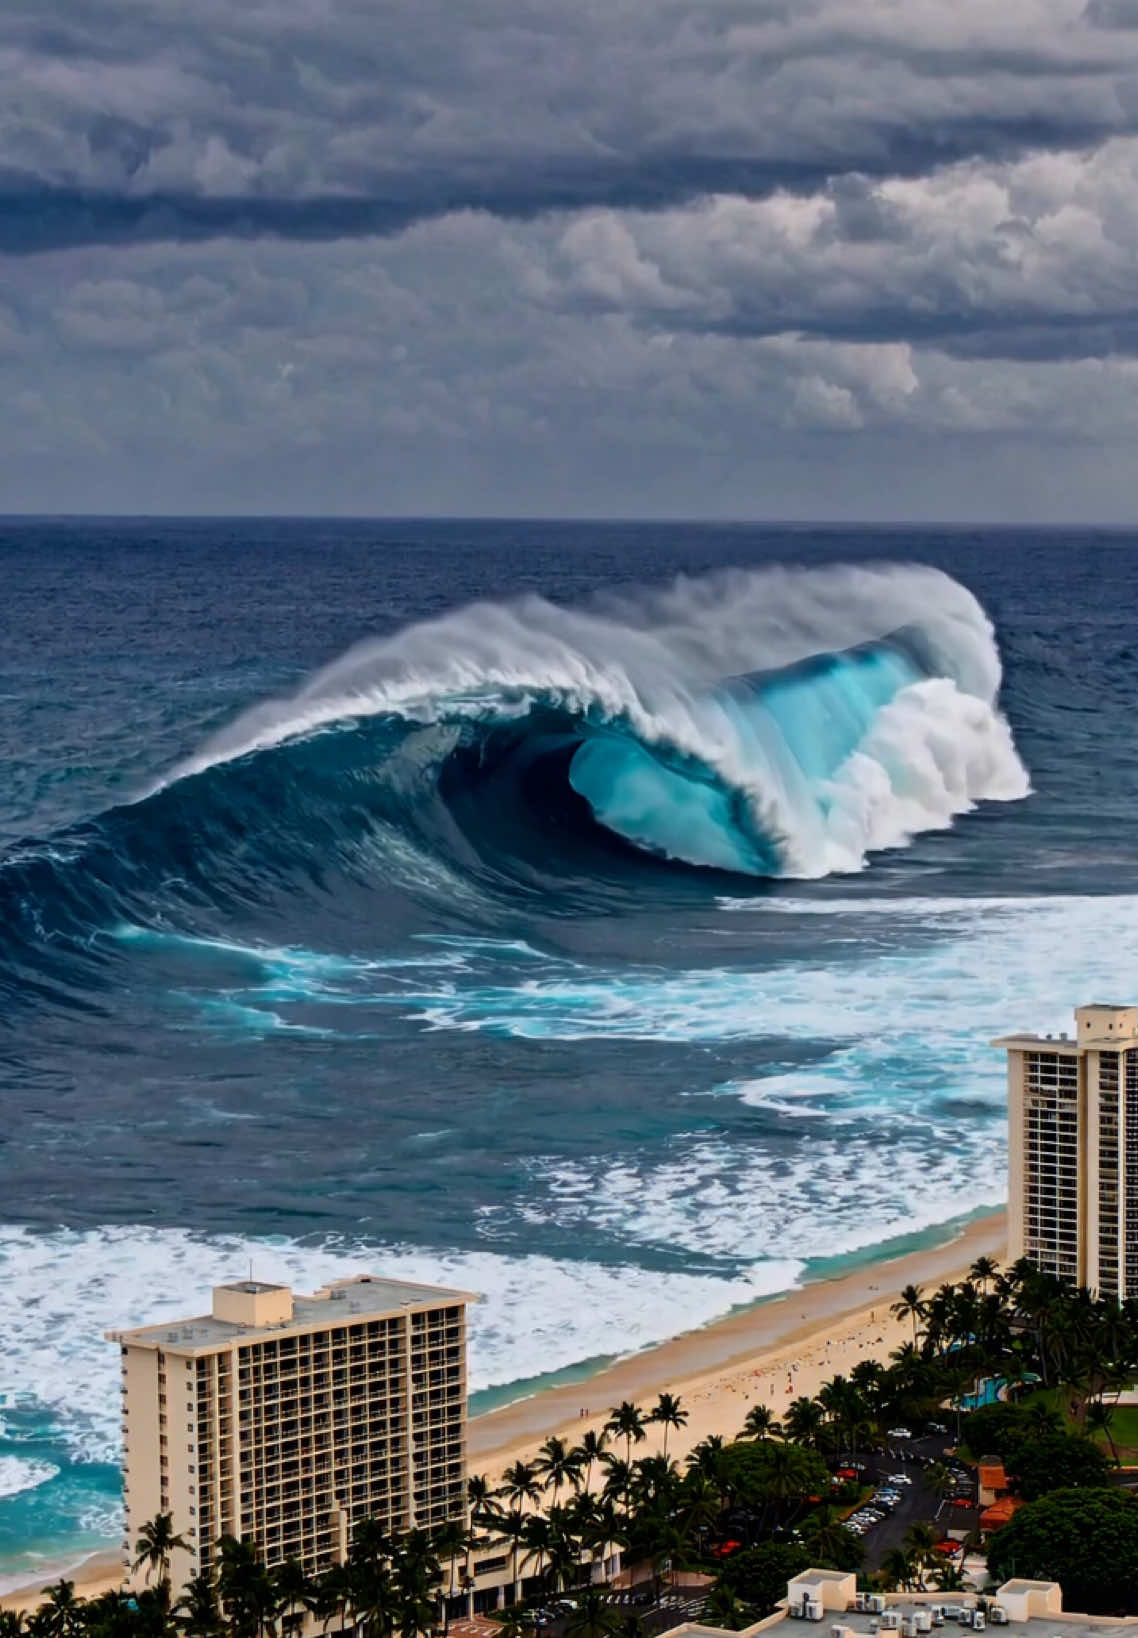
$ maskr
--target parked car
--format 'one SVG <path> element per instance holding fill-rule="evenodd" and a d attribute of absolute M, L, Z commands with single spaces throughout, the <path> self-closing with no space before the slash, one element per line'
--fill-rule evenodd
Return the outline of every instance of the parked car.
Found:
<path fill-rule="evenodd" d="M 902 1427 L 887 1430 L 887 1436 L 892 1439 L 911 1439 L 913 1436 L 909 1429 Z"/>

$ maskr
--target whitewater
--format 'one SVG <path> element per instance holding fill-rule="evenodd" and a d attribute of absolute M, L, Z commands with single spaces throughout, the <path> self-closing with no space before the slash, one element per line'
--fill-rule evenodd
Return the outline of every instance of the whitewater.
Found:
<path fill-rule="evenodd" d="M 1001 668 L 991 625 L 974 596 L 939 570 L 883 565 L 810 571 L 779 568 L 679 579 L 670 587 L 598 598 L 592 609 L 568 609 L 534 596 L 507 604 L 479 604 L 355 648 L 284 699 L 256 706 L 175 769 L 175 780 L 339 723 L 365 718 L 487 726 L 556 711 L 578 739 L 569 779 L 603 825 L 648 850 L 688 863 L 757 874 L 813 877 L 863 868 L 868 853 L 902 844 L 919 831 L 944 827 L 979 800 L 1019 800 L 1030 788 L 1006 723 L 996 708 Z"/>
<path fill-rule="evenodd" d="M 102 1329 L 200 1308 L 210 1281 L 255 1269 L 306 1288 L 364 1267 L 478 1289 L 470 1365 L 476 1407 L 516 1395 L 893 1247 L 932 1237 L 1003 1196 L 1002 1069 L 987 1040 L 1009 1027 L 1062 1029 L 1076 1000 L 1124 998 L 1137 970 L 1135 770 L 1126 755 L 1135 705 L 1136 542 L 1001 535 L 500 524 L 114 523 L 0 524 L 8 619 L 0 647 L 0 1512 L 0 1578 L 106 1544 L 118 1531 L 115 1358 Z"/>

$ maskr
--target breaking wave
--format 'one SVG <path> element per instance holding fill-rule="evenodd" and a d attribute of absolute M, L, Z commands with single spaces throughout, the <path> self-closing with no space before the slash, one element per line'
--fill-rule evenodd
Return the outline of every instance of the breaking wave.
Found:
<path fill-rule="evenodd" d="M 973 595 L 939 570 L 885 565 L 720 573 L 569 609 L 535 597 L 471 606 L 356 647 L 291 694 L 250 709 L 144 795 L 58 837 L 14 848 L 4 862 L 0 921 L 49 938 L 126 919 L 153 921 L 156 895 L 193 903 L 260 902 L 272 888 L 321 892 L 336 869 L 460 905 L 464 894 L 524 891 L 531 895 L 620 875 L 651 860 L 758 877 L 817 877 L 862 869 L 869 855 L 944 826 L 980 801 L 1011 801 L 1028 794 L 1029 781 L 997 703 L 1002 671 L 992 625 Z"/>
<path fill-rule="evenodd" d="M 458 746 L 475 746 L 483 766 L 512 756 L 528 768 L 545 758 L 563 761 L 567 781 L 603 826 L 641 848 L 686 863 L 754 874 L 810 877 L 861 868 L 868 852 L 900 844 L 919 831 L 942 827 L 979 800 L 1013 800 L 1026 795 L 1029 781 L 996 704 L 1001 672 L 992 626 L 972 594 L 937 569 L 891 566 L 724 573 L 571 611 L 533 596 L 507 605 L 480 604 L 353 649 L 290 697 L 254 708 L 176 772 L 179 777 L 345 720 L 448 725 Z"/>

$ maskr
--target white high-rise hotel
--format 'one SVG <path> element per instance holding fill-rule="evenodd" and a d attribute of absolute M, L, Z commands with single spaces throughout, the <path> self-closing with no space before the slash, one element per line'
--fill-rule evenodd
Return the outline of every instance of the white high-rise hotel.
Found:
<path fill-rule="evenodd" d="M 333 1283 L 309 1297 L 252 1280 L 215 1287 L 210 1314 L 110 1334 L 121 1345 L 126 1523 L 123 1551 L 128 1566 L 142 1525 L 162 1511 L 189 1546 L 173 1555 L 174 1586 L 216 1566 L 217 1540 L 223 1533 L 256 1540 L 270 1568 L 292 1557 L 313 1574 L 344 1558 L 352 1528 L 363 1517 L 374 1516 L 388 1531 L 435 1525 L 465 1517 L 466 1359 L 465 1306 L 473 1298 L 462 1292 L 362 1276 Z"/>
<path fill-rule="evenodd" d="M 1076 1008 L 1074 1036 L 1011 1035 L 993 1042 L 1008 1054 L 1009 1162 L 1009 1259 L 1027 1256 L 1042 1269 L 1119 1299 L 1138 1296 L 1138 1007 L 1095 1004 Z"/>

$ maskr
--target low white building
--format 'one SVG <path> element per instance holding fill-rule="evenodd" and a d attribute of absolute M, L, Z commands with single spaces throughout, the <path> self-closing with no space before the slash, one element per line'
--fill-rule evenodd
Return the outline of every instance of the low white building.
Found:
<path fill-rule="evenodd" d="M 794 1629 L 797 1624 L 818 1628 L 829 1638 L 922 1638 L 926 1634 L 992 1629 L 1025 1638 L 1107 1638 L 1110 1633 L 1138 1638 L 1138 1616 L 1114 1618 L 1064 1613 L 1059 1583 L 1016 1579 L 1006 1582 L 992 1595 L 929 1593 L 860 1594 L 855 1573 L 810 1569 L 788 1582 L 787 1598 L 774 1613 L 736 1634 L 693 1622 L 669 1634 L 667 1638 L 750 1638 L 754 1635 Z"/>

